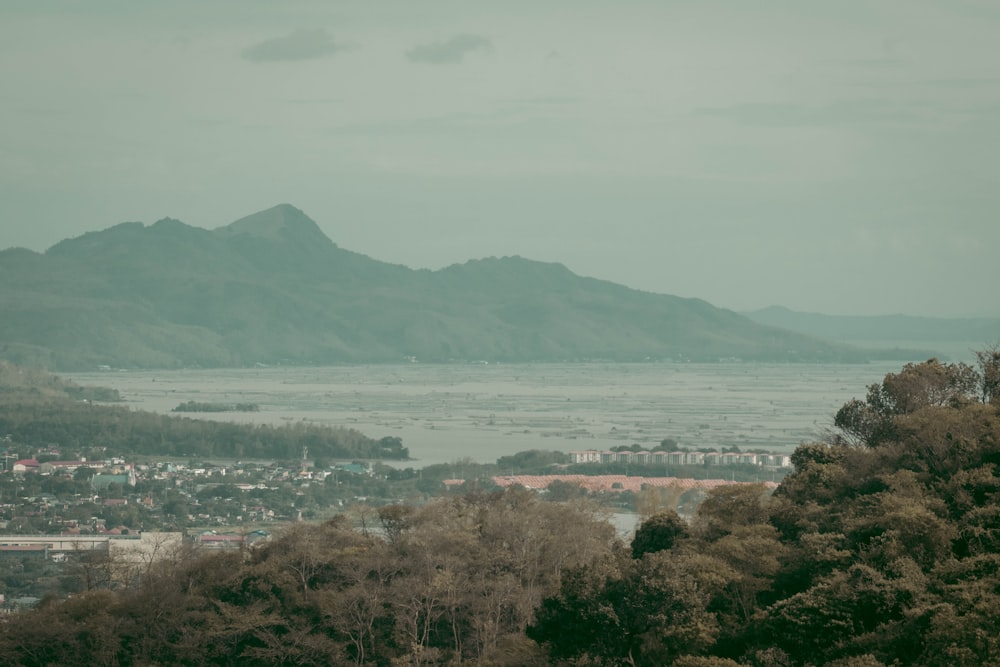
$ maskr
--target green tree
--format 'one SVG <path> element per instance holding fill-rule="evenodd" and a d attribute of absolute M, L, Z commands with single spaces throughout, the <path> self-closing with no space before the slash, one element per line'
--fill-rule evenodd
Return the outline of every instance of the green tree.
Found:
<path fill-rule="evenodd" d="M 979 369 L 980 387 L 980 397 L 982 402 L 997 404 L 1000 400 L 1000 342 L 994 344 L 976 352 L 977 361 Z"/>
<path fill-rule="evenodd" d="M 626 665 L 670 665 L 680 656 L 699 653 L 712 645 L 719 632 L 718 620 L 707 608 L 715 588 L 705 585 L 713 571 L 722 573 L 716 580 L 725 580 L 731 574 L 723 564 L 703 558 L 658 551 L 635 560 L 625 553 L 566 572 L 558 594 L 545 599 L 537 612 L 535 622 L 527 630 L 528 636 L 545 646 L 553 659 L 576 661 L 581 664 Z"/>
<path fill-rule="evenodd" d="M 770 499 L 770 491 L 762 484 L 727 484 L 709 490 L 705 498 L 699 505 L 696 511 L 693 523 L 693 530 L 704 540 L 713 541 L 731 533 L 739 527 L 767 523 L 769 519 L 767 506 Z"/>
<path fill-rule="evenodd" d="M 645 554 L 671 549 L 677 541 L 688 534 L 688 525 L 674 510 L 668 510 L 659 513 L 642 522 L 636 531 L 631 544 L 632 558 L 640 558 Z"/>
<path fill-rule="evenodd" d="M 964 363 L 944 364 L 933 358 L 920 364 L 907 364 L 900 373 L 888 373 L 880 384 L 870 384 L 865 401 L 851 400 L 837 412 L 834 422 L 850 443 L 872 447 L 893 439 L 897 436 L 894 417 L 913 413 L 925 407 L 957 407 L 974 399 L 981 380 L 975 369 Z"/>

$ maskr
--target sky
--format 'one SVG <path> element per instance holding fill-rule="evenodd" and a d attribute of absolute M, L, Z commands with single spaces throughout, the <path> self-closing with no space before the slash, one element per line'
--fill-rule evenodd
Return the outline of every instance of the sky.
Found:
<path fill-rule="evenodd" d="M 431 270 L 481 257 L 518 255 L 643 290 L 699 298 L 739 312 L 780 304 L 798 311 L 858 315 L 1000 316 L 1000 4 L 993 0 L 703 0 L 568 0 L 274 1 L 6 0 L 0 6 L 0 248 L 26 247 L 40 252 L 61 240 L 123 222 L 172 218 L 210 229 L 283 202 L 304 210 L 337 245 L 385 261 Z"/>

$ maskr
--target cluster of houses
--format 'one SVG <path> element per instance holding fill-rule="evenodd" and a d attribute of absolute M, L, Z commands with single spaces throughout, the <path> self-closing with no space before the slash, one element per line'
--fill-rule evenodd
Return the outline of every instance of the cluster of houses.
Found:
<path fill-rule="evenodd" d="M 620 463 L 642 465 L 709 465 L 742 465 L 772 468 L 792 468 L 790 455 L 777 453 L 721 452 L 683 451 L 668 452 L 662 451 L 636 451 L 581 450 L 568 452 L 572 463 Z"/>
<path fill-rule="evenodd" d="M 29 474 L 73 476 L 80 468 L 89 468 L 94 474 L 90 479 L 92 487 L 97 491 L 105 489 L 113 483 L 133 487 L 139 479 L 170 481 L 179 486 L 186 482 L 197 484 L 207 478 L 224 478 L 241 490 L 268 488 L 267 482 L 321 481 L 339 471 L 361 475 L 372 475 L 371 464 L 348 463 L 340 464 L 331 469 L 315 470 L 305 462 L 300 466 L 285 466 L 275 463 L 247 463 L 243 462 L 212 464 L 204 463 L 196 465 L 170 461 L 148 464 L 134 464 L 119 458 L 103 461 L 74 460 L 70 461 L 55 460 L 40 462 L 35 458 L 16 460 L 6 469 L 15 474 Z"/>
<path fill-rule="evenodd" d="M 310 462 L 288 465 L 272 462 L 227 462 L 194 464 L 181 461 L 164 461 L 145 464 L 129 462 L 121 458 L 65 460 L 58 459 L 58 449 L 41 451 L 36 458 L 18 458 L 5 451 L 0 481 L 7 491 L 6 498 L 0 493 L 0 534 L 57 529 L 65 533 L 115 534 L 127 529 L 105 521 L 122 521 L 122 513 L 104 512 L 115 507 L 128 508 L 136 505 L 143 513 L 127 512 L 136 525 L 132 528 L 176 525 L 176 521 L 166 517 L 162 510 L 168 494 L 183 504 L 180 513 L 176 504 L 171 515 L 184 522 L 213 526 L 240 525 L 244 523 L 295 520 L 299 515 L 284 492 L 273 497 L 266 493 L 253 494 L 256 504 L 245 503 L 250 498 L 227 497 L 208 500 L 204 490 L 219 487 L 238 491 L 272 491 L 289 488 L 301 496 L 301 488 L 331 478 L 336 484 L 338 475 L 372 476 L 372 467 L 366 464 L 344 463 L 325 469 L 313 469 Z M 42 490 L 40 483 L 26 481 L 47 477 L 75 478 L 88 484 L 91 493 L 57 496 Z M 92 514 L 82 515 L 85 506 Z"/>
<path fill-rule="evenodd" d="M 85 460 L 51 461 L 40 462 L 34 458 L 17 460 L 12 465 L 10 470 L 14 473 L 35 473 L 45 475 L 55 474 L 72 475 L 81 468 L 88 468 L 94 471 L 94 475 L 90 479 L 91 487 L 96 491 L 104 490 L 112 484 L 119 484 L 123 486 L 135 486 L 137 478 L 134 464 L 128 463 L 123 459 L 115 458 L 108 461 L 89 461 Z"/>

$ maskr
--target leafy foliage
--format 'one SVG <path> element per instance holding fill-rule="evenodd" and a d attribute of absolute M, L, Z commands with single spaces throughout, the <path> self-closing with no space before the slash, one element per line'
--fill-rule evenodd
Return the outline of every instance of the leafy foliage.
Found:
<path fill-rule="evenodd" d="M 894 417 L 913 413 L 923 408 L 953 406 L 972 400 L 981 379 L 975 369 L 965 363 L 943 364 L 934 359 L 920 364 L 907 364 L 899 374 L 886 374 L 882 383 L 870 385 L 865 402 L 855 399 L 842 406 L 835 418 L 835 425 L 842 430 L 852 442 L 872 446 L 896 437 Z"/>
<path fill-rule="evenodd" d="M 635 532 L 631 545 L 633 558 L 641 558 L 644 554 L 671 549 L 677 541 L 688 533 L 687 523 L 673 510 L 667 510 L 659 513 L 642 522 Z"/>
<path fill-rule="evenodd" d="M 148 572 L 139 588 L 114 594 L 96 591 L 45 606 L 0 626 L 0 664 L 78 664 L 81 655 L 90 664 L 221 664 L 278 665 L 479 663 L 517 665 L 544 664 L 538 648 L 519 640 L 543 595 L 555 589 L 562 572 L 607 554 L 614 532 L 585 505 L 544 502 L 531 492 L 517 488 L 490 494 L 444 499 L 419 509 L 383 509 L 382 520 L 391 530 L 391 537 L 353 529 L 343 517 L 323 524 L 295 524 L 278 538 L 250 551 L 201 555 L 190 550 Z M 90 616 L 80 612 L 83 608 L 101 611 Z"/>
<path fill-rule="evenodd" d="M 693 622 L 695 611 L 708 612 L 717 625 L 708 643 L 677 647 L 691 655 L 655 654 L 640 638 L 648 626 L 631 627 L 625 619 L 637 617 L 616 606 L 615 593 L 624 581 L 639 580 L 646 591 L 656 588 L 622 560 L 565 578 L 559 593 L 543 602 L 533 636 L 547 647 L 551 656 L 576 664 L 714 664 L 700 660 L 728 660 L 745 665 L 998 664 L 995 612 L 1000 608 L 1000 541 L 1000 475 L 1000 418 L 996 406 L 982 403 L 982 370 L 932 361 L 908 366 L 871 389 L 867 401 L 850 403 L 847 410 L 862 409 L 879 428 L 849 433 L 834 444 L 815 443 L 801 446 L 792 457 L 795 468 L 770 498 L 751 486 L 716 489 L 699 507 L 688 531 L 665 541 L 667 549 L 648 545 L 658 522 L 642 524 L 631 545 L 640 562 L 675 560 L 698 554 L 709 595 L 669 617 L 672 630 Z M 647 616 L 675 609 L 670 592 L 661 591 L 651 597 L 631 595 Z M 670 635 L 663 627 L 652 632 L 661 643 Z M 563 624 L 572 629 L 567 637 L 558 632 Z"/>

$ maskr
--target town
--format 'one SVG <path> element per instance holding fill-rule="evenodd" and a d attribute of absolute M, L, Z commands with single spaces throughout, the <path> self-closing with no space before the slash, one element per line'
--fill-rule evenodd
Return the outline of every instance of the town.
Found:
<path fill-rule="evenodd" d="M 179 549 L 247 549 L 270 539 L 272 532 L 299 521 L 320 521 L 342 513 L 363 524 L 377 507 L 399 502 L 421 503 L 436 495 L 519 485 L 556 499 L 575 494 L 591 494 L 625 511 L 634 511 L 641 491 L 669 488 L 698 495 L 717 485 L 734 481 L 738 470 L 742 481 L 767 481 L 760 474 L 790 467 L 788 455 L 767 453 L 642 450 L 637 446 L 614 451 L 528 452 L 487 465 L 463 461 L 418 469 L 394 467 L 381 462 L 310 459 L 306 448 L 298 461 L 209 461 L 189 459 L 64 458 L 59 447 L 42 448 L 23 460 L 10 448 L 2 452 L 4 470 L 0 473 L 0 609 L 9 611 L 32 607 L 47 593 L 68 593 L 87 583 L 66 574 L 97 558 L 114 561 L 124 574 L 105 574 L 105 586 L 124 586 L 135 568 Z"/>

